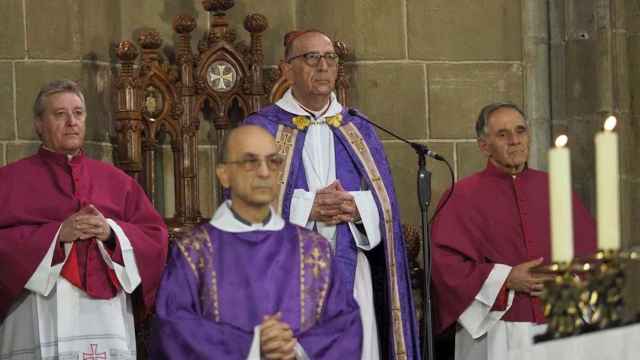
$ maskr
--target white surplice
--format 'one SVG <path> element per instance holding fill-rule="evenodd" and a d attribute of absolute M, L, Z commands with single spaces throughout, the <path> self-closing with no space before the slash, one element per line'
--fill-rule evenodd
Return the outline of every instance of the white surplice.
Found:
<path fill-rule="evenodd" d="M 113 269 L 120 284 L 121 289 L 114 298 L 105 300 L 89 298 L 86 294 L 59 275 L 69 255 L 70 243 L 65 244 L 65 262 L 51 266 L 55 247 L 58 243 L 58 232 L 54 237 L 46 254 L 25 286 L 25 295 L 15 303 L 0 326 L 0 360 L 38 360 L 42 359 L 69 360 L 97 359 L 112 360 L 127 360 L 136 358 L 134 323 L 130 294 L 134 291 L 141 281 L 130 241 L 120 226 L 114 220 L 106 219 L 121 249 L 124 266 L 113 262 L 101 241 L 97 242 L 102 257 L 109 268 Z"/>
<path fill-rule="evenodd" d="M 461 327 L 456 333 L 455 344 L 455 360 L 508 360 L 510 351 L 525 349 L 533 345 L 533 337 L 546 331 L 546 326 L 528 322 L 513 322 L 501 320 L 503 316 L 510 308 L 514 299 L 515 291 L 509 289 L 507 306 L 504 311 L 491 311 L 493 305 L 511 270 L 511 266 L 500 264 L 495 264 L 493 269 L 472 303 L 461 315 L 457 320 Z"/>
<path fill-rule="evenodd" d="M 336 181 L 336 164 L 333 132 L 325 122 L 325 118 L 339 114 L 342 110 L 342 105 L 337 101 L 336 96 L 332 92 L 330 101 L 322 111 L 316 112 L 305 109 L 293 96 L 290 88 L 275 105 L 286 111 L 297 115 L 306 116 L 312 118 L 312 124 L 308 127 L 303 148 L 302 158 L 309 191 L 295 188 L 290 207 L 290 222 L 316 230 L 330 241 L 335 250 L 336 232 L 335 226 L 309 220 L 311 210 L 316 192 Z M 377 328 L 374 309 L 372 281 L 368 260 L 362 251 L 371 250 L 381 242 L 381 236 L 379 228 L 379 215 L 377 206 L 371 191 L 350 191 L 349 193 L 353 196 L 363 224 L 366 234 L 362 234 L 353 222 L 348 224 L 358 250 L 356 270 L 354 282 L 354 296 L 360 307 L 360 313 L 363 325 L 363 350 L 362 359 L 371 360 L 379 359 Z"/>

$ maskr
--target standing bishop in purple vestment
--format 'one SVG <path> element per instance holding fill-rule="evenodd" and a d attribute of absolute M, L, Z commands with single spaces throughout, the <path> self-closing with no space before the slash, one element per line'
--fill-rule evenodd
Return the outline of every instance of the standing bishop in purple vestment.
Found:
<path fill-rule="evenodd" d="M 540 299 L 546 277 L 535 273 L 535 266 L 550 262 L 551 253 L 548 175 L 527 166 L 529 150 L 529 129 L 523 112 L 513 104 L 495 103 L 483 108 L 476 124 L 476 130 L 481 151 L 488 157 L 486 169 L 459 181 L 450 199 L 437 215 L 432 227 L 433 249 L 433 278 L 436 332 L 443 331 L 451 326 L 460 325 L 456 332 L 455 360 L 509 360 L 509 351 L 529 346 L 532 342 L 533 336 L 545 330 L 543 310 Z M 574 213 L 575 254 L 581 257 L 596 252 L 595 222 L 580 202 L 574 195 Z"/>
<path fill-rule="evenodd" d="M 278 150 L 286 159 L 280 178 L 280 187 L 274 206 L 283 217 L 294 223 L 317 231 L 330 241 L 343 276 L 343 282 L 353 293 L 360 306 L 364 332 L 362 360 L 389 359 L 419 359 L 417 330 L 404 243 L 402 238 L 400 216 L 390 169 L 383 148 L 373 128 L 359 111 L 345 109 L 337 100 L 333 92 L 337 75 L 338 58 L 330 38 L 318 31 L 289 32 L 285 38 L 285 60 L 282 64 L 283 75 L 291 82 L 291 87 L 278 102 L 248 117 L 244 123 L 262 126 L 275 136 Z M 373 256 L 372 269 L 381 270 L 372 272 L 365 251 Z M 371 277 L 377 279 L 375 291 Z"/>
<path fill-rule="evenodd" d="M 357 303 L 342 282 L 327 240 L 318 234 L 283 220 L 270 206 L 277 189 L 276 176 L 284 161 L 277 151 L 273 137 L 262 128 L 255 126 L 241 126 L 228 133 L 216 172 L 221 184 L 230 191 L 231 199 L 220 206 L 209 223 L 198 226 L 189 234 L 175 242 L 159 291 L 152 335 L 151 353 L 153 359 L 357 359 L 361 357 L 362 328 Z"/>
<path fill-rule="evenodd" d="M 86 113 L 84 96 L 75 82 L 64 80 L 47 84 L 39 93 L 34 104 L 35 129 L 43 143 L 37 154 L 0 168 L 0 255 L 0 360 L 101 358 L 136 359 L 136 351 L 132 301 L 134 289 L 148 309 L 152 305 L 165 261 L 167 250 L 167 231 L 163 221 L 135 180 L 111 165 L 88 158 L 83 152 Z"/>

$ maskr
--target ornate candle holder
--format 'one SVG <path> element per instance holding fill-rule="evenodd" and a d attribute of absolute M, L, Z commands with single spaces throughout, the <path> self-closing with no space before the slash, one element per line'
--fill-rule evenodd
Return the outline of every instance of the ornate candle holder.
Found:
<path fill-rule="evenodd" d="M 541 297 L 544 303 L 544 313 L 548 323 L 548 328 L 546 333 L 536 337 L 535 341 L 541 341 L 566 337 L 582 333 L 610 328 L 626 324 L 625 314 L 624 291 L 627 267 L 633 261 L 640 261 L 640 254 L 636 251 L 600 250 L 591 257 L 583 260 L 575 259 L 570 263 L 562 262 L 538 267 L 534 272 L 552 276 L 545 284 L 545 289 Z"/>
<path fill-rule="evenodd" d="M 536 337 L 536 341 L 540 341 L 570 336 L 583 332 L 588 324 L 582 315 L 582 307 L 588 296 L 587 284 L 584 275 L 590 271 L 590 264 L 576 260 L 570 263 L 560 262 L 538 267 L 535 271 L 536 273 L 551 276 L 545 285 L 545 289 L 541 297 L 544 303 L 544 314 L 548 323 L 548 328 L 546 333 Z"/>
<path fill-rule="evenodd" d="M 606 250 L 599 250 L 589 261 L 592 268 L 586 279 L 586 285 L 588 292 L 588 299 L 583 304 L 582 308 L 583 316 L 590 325 L 593 330 L 599 330 L 619 326 L 625 324 L 625 306 L 623 293 L 625 285 L 627 267 L 630 262 L 640 260 L 638 252 L 632 251 Z"/>

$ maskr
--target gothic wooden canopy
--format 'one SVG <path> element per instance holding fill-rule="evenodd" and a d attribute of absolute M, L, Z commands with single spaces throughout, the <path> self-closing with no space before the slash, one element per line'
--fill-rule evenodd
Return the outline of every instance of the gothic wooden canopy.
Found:
<path fill-rule="evenodd" d="M 202 6 L 210 15 L 210 27 L 198 44 L 196 53 L 191 48 L 191 34 L 197 25 L 192 15 L 175 16 L 172 27 L 177 35 L 175 46 L 175 60 L 168 59 L 162 52 L 162 40 L 156 30 L 141 32 L 137 41 L 142 53 L 140 57 L 137 47 L 130 41 L 121 41 L 116 52 L 121 66 L 114 79 L 115 115 L 117 139 L 116 164 L 139 182 L 157 207 L 163 190 L 158 188 L 157 159 L 162 138 L 169 137 L 173 157 L 175 215 L 166 221 L 173 233 L 198 222 L 202 219 L 199 208 L 197 135 L 202 113 L 206 111 L 213 124 L 218 145 L 229 129 L 237 125 L 244 117 L 281 97 L 289 86 L 285 78 L 280 78 L 278 69 L 264 69 L 262 34 L 268 27 L 267 19 L 262 14 L 249 14 L 244 21 L 244 29 L 250 33 L 250 45 L 236 41 L 236 33 L 229 26 L 225 13 L 234 6 L 234 0 L 203 0 Z M 347 84 L 341 62 L 337 87 L 338 99 L 346 105 Z M 346 55 L 347 48 L 338 42 L 335 49 L 342 58 Z"/>

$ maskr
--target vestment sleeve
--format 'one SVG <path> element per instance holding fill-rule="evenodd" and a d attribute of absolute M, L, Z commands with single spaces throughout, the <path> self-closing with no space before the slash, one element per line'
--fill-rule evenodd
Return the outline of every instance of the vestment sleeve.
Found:
<path fill-rule="evenodd" d="M 320 319 L 310 328 L 298 335 L 298 342 L 310 359 L 360 359 L 362 350 L 362 325 L 358 306 L 351 292 L 344 287 L 337 271 L 332 271 L 330 284 Z M 331 269 L 336 269 L 334 261 Z"/>
<path fill-rule="evenodd" d="M 360 233 L 359 229 L 353 223 L 349 223 L 349 227 L 357 247 L 364 250 L 370 250 L 377 246 L 381 242 L 380 221 L 378 209 L 372 194 L 368 189 L 364 191 L 354 191 L 348 192 L 354 197 L 354 201 L 360 215 L 365 232 L 365 234 Z"/>
<path fill-rule="evenodd" d="M 459 317 L 458 321 L 469 333 L 475 339 L 485 334 L 508 311 L 512 304 L 515 296 L 515 290 L 507 290 L 504 286 L 507 278 L 511 270 L 511 266 L 500 264 L 495 264 L 491 272 L 472 302 Z M 496 308 L 497 299 L 501 293 L 505 294 L 507 298 L 504 306 L 499 309 Z"/>
<path fill-rule="evenodd" d="M 248 332 L 234 326 L 203 317 L 197 289 L 197 280 L 189 265 L 177 247 L 173 247 L 171 252 L 169 261 L 163 276 L 156 303 L 156 316 L 153 322 L 152 335 L 151 359 L 246 359 L 250 349 L 253 337 L 253 332 Z"/>
<path fill-rule="evenodd" d="M 441 332 L 456 322 L 460 316 L 472 303 L 482 288 L 494 267 L 494 263 L 489 263 L 482 255 L 482 247 L 485 242 L 483 238 L 482 218 L 478 212 L 463 193 L 456 191 L 451 197 L 448 204 L 442 208 L 433 223 L 432 231 L 433 251 L 432 255 L 433 267 L 433 291 L 435 303 L 435 326 L 436 332 Z M 447 199 L 446 193 L 441 199 Z"/>
<path fill-rule="evenodd" d="M 97 244 L 104 261 L 111 270 L 113 270 L 118 281 L 123 290 L 128 293 L 132 293 L 141 281 L 138 267 L 135 260 L 134 253 L 130 240 L 119 225 L 113 219 L 107 219 L 107 222 L 115 234 L 117 248 L 115 253 L 109 253 L 102 242 L 98 241 Z M 115 259 L 116 257 L 121 259 L 120 264 Z"/>
<path fill-rule="evenodd" d="M 309 219 L 315 198 L 315 192 L 311 192 L 300 189 L 295 189 L 291 200 L 289 221 L 297 225 L 305 227 L 310 230 L 312 230 L 316 222 L 308 220 Z"/>
<path fill-rule="evenodd" d="M 133 266 L 129 255 L 133 254 L 139 273 L 145 305 L 149 308 L 153 303 L 167 257 L 168 241 L 168 232 L 162 218 L 155 209 L 142 189 L 132 178 L 126 197 L 123 219 L 112 220 L 121 230 L 121 234 L 125 234 L 130 246 L 125 250 L 123 239 L 118 238 L 121 256 L 112 258 L 115 263 L 124 264 L 131 281 L 131 287 L 136 281 L 135 276 L 132 272 Z M 124 280 L 122 271 L 118 280 Z M 119 231 L 115 231 L 117 237 Z"/>
<path fill-rule="evenodd" d="M 45 258 L 54 241 L 62 222 L 36 223 L 18 223 L 19 219 L 13 216 L 13 211 L 2 210 L 0 214 L 0 263 L 3 271 L 0 271 L 0 319 L 4 318 L 5 313 L 23 291 L 29 281 Z M 49 267 L 64 262 L 64 252 L 60 246 L 54 246 L 51 262 L 45 265 Z M 0 203 L 7 203 L 2 196 L 5 191 L 0 190 Z M 45 286 L 36 286 L 44 295 Z M 0 184 L 3 180 L 0 173 Z"/>
<path fill-rule="evenodd" d="M 59 276 L 64 262 L 60 263 L 54 263 L 54 254 L 58 251 L 62 251 L 58 239 L 60 229 L 59 228 L 51 242 L 50 247 L 40 263 L 25 285 L 26 289 L 44 296 L 48 296 L 48 295 L 54 287 Z"/>

